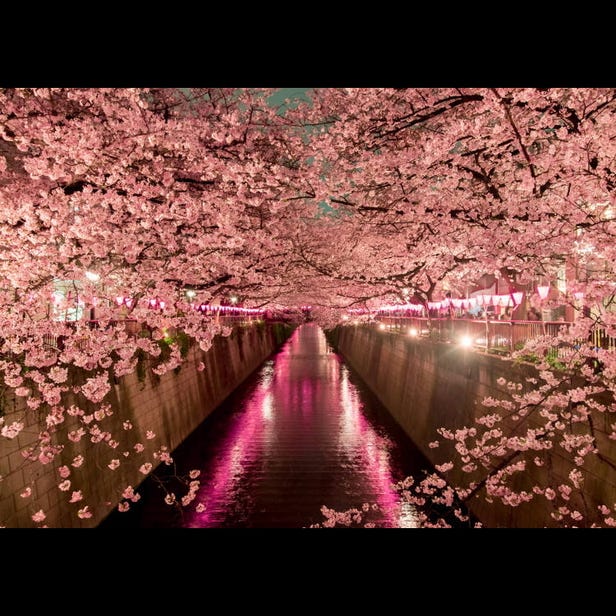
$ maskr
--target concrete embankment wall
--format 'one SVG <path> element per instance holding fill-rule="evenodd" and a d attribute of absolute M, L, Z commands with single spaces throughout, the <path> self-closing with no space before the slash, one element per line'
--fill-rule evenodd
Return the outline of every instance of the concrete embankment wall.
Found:
<path fill-rule="evenodd" d="M 538 375 L 534 366 L 462 348 L 456 345 L 433 342 L 367 326 L 344 326 L 329 332 L 330 342 L 376 394 L 409 436 L 433 464 L 440 464 L 452 458 L 453 451 L 449 442 L 438 448 L 429 448 L 430 441 L 442 440 L 436 429 L 442 426 L 451 430 L 474 426 L 474 419 L 494 410 L 482 407 L 480 403 L 487 396 L 499 399 L 507 399 L 507 388 L 496 382 L 502 377 L 508 381 L 519 382 Z M 532 451 L 522 455 L 526 461 L 526 469 L 516 481 L 516 488 L 531 490 L 533 485 L 557 487 L 566 480 L 572 469 L 580 468 L 584 481 L 581 491 L 573 494 L 566 505 L 581 512 L 591 521 L 597 519 L 597 505 L 616 503 L 616 443 L 608 438 L 614 414 L 596 412 L 592 417 L 597 448 L 609 463 L 589 455 L 581 468 L 573 460 L 574 455 L 557 446 L 552 449 L 544 466 L 538 467 L 533 461 L 538 453 Z M 551 515 L 554 511 L 553 504 L 541 496 L 515 507 L 487 503 L 481 494 L 468 503 L 469 508 L 484 525 L 494 527 L 538 527 L 559 525 Z M 454 485 L 463 478 L 463 473 L 454 469 L 446 477 Z M 517 423 L 507 418 L 500 426 L 513 435 Z M 531 413 L 524 425 L 540 425 Z"/>
<path fill-rule="evenodd" d="M 36 444 L 40 430 L 44 430 L 45 411 L 26 409 L 21 398 L 5 395 L 3 401 L 3 413 L 6 425 L 23 420 L 27 427 L 13 440 L 2 439 L 0 449 L 0 524 L 9 527 L 30 527 L 34 525 L 31 516 L 41 508 L 46 513 L 44 523 L 51 527 L 95 527 L 120 501 L 123 490 L 128 486 L 136 487 L 146 477 L 138 470 L 142 463 L 150 462 L 157 463 L 151 455 L 165 445 L 170 453 L 243 381 L 290 335 L 292 328 L 281 323 L 235 328 L 229 337 L 217 337 L 208 351 L 203 353 L 195 343 L 188 350 L 185 361 L 180 368 L 159 376 L 153 374 L 147 362 L 132 374 L 120 378 L 104 399 L 113 413 L 101 420 L 93 419 L 86 425 L 81 418 L 67 415 L 61 433 L 98 424 L 102 431 L 109 431 L 118 445 L 114 447 L 105 442 L 92 443 L 89 433 L 76 443 L 62 437 L 63 450 L 51 463 L 45 464 L 24 459 L 22 452 Z M 58 469 L 63 465 L 69 466 L 71 486 L 65 493 L 57 486 L 62 480 Z M 75 513 L 86 504 L 94 515 L 90 518 L 80 519 Z M 81 490 L 84 497 L 82 502 L 68 503 L 74 490 Z M 84 463 L 76 469 L 70 464 L 78 454 L 83 456 Z M 114 471 L 107 468 L 113 459 L 119 460 L 119 466 Z M 137 442 L 146 447 L 141 453 L 134 449 Z M 19 496 L 29 487 L 33 493 L 27 497 Z M 130 422 L 131 428 L 124 430 L 124 422 Z M 202 361 L 205 367 L 201 372 L 197 368 Z M 148 439 L 148 431 L 156 436 Z"/>

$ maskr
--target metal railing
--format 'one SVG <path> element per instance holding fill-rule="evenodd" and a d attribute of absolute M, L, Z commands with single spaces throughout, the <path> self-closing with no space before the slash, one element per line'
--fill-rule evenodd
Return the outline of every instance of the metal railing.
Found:
<path fill-rule="evenodd" d="M 402 333 L 420 336 L 427 336 L 434 340 L 445 342 L 457 342 L 466 337 L 470 345 L 483 350 L 508 354 L 521 348 L 526 341 L 546 335 L 555 337 L 570 327 L 571 323 L 562 321 L 505 321 L 455 318 L 392 317 L 378 316 L 377 321 L 388 329 Z M 616 350 L 616 338 L 607 335 L 603 328 L 595 328 L 592 333 L 591 342 L 596 348 Z"/>

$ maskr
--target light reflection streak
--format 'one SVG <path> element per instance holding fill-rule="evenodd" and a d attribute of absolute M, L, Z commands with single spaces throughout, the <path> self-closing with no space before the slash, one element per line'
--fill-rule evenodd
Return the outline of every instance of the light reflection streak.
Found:
<path fill-rule="evenodd" d="M 400 503 L 400 497 L 393 486 L 395 481 L 390 452 L 393 442 L 382 436 L 364 414 L 362 398 L 349 378 L 349 371 L 327 344 L 324 334 L 316 325 L 304 325 L 296 330 L 272 361 L 266 362 L 258 374 L 258 384 L 245 399 L 241 410 L 232 413 L 220 449 L 221 453 L 210 467 L 202 469 L 202 485 L 196 500 L 206 505 L 205 512 L 188 511 L 184 524 L 193 527 L 232 525 L 291 525 L 287 518 L 295 508 L 301 508 L 302 521 L 298 520 L 293 525 L 300 526 L 323 520 L 319 509 L 323 505 L 339 510 L 361 506 L 364 502 L 376 503 L 381 511 L 380 525 L 395 527 L 417 526 L 414 509 L 406 503 Z"/>

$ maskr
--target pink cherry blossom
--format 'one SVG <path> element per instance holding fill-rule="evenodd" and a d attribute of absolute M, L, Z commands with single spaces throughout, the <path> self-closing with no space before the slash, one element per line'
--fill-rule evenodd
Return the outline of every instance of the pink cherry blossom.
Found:
<path fill-rule="evenodd" d="M 176 502 L 176 498 L 174 493 L 170 493 L 165 496 L 164 500 L 166 504 L 171 505 L 175 503 Z"/>
<path fill-rule="evenodd" d="M 23 498 L 27 498 L 31 496 L 32 492 L 32 491 L 30 487 L 26 487 L 23 492 L 20 493 L 20 497 Z"/>
<path fill-rule="evenodd" d="M 69 477 L 71 473 L 71 471 L 69 467 L 65 465 L 62 466 L 58 468 L 58 474 L 59 472 L 61 478 L 65 479 Z"/>
<path fill-rule="evenodd" d="M 145 475 L 149 473 L 150 472 L 152 468 L 152 464 L 150 463 L 145 463 L 141 465 L 139 469 L 140 472 Z"/>
<path fill-rule="evenodd" d="M 120 460 L 118 459 L 112 459 L 110 463 L 106 466 L 112 470 L 113 470 L 117 469 L 120 465 Z"/>
<path fill-rule="evenodd" d="M 83 464 L 84 460 L 83 456 L 82 455 L 79 455 L 75 456 L 72 462 L 72 466 L 76 468 L 78 468 Z"/>
<path fill-rule="evenodd" d="M 61 491 L 67 491 L 69 490 L 71 485 L 71 481 L 67 479 L 59 484 L 58 487 Z"/>
<path fill-rule="evenodd" d="M 46 515 L 42 509 L 41 509 L 31 516 L 33 521 L 37 523 L 41 522 L 46 519 Z"/>
<path fill-rule="evenodd" d="M 78 502 L 82 500 L 83 496 L 81 490 L 77 490 L 79 491 L 73 491 L 69 502 L 72 503 Z"/>
<path fill-rule="evenodd" d="M 82 519 L 84 519 L 91 518 L 93 514 L 92 513 L 89 509 L 89 505 L 87 505 L 81 509 L 78 510 L 78 517 Z"/>
<path fill-rule="evenodd" d="M 24 426 L 24 422 L 14 422 L 8 426 L 3 426 L 0 432 L 1 435 L 9 439 L 13 439 L 23 430 Z"/>

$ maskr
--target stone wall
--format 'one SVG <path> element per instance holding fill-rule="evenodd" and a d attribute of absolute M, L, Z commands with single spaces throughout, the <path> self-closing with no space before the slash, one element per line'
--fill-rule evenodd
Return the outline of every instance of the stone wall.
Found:
<path fill-rule="evenodd" d="M 50 527 L 94 527 L 120 502 L 122 491 L 129 485 L 136 487 L 145 477 L 138 469 L 145 462 L 154 462 L 152 454 L 163 446 L 172 451 L 248 376 L 289 336 L 291 327 L 281 324 L 261 325 L 233 329 L 231 336 L 214 338 L 212 349 L 204 353 L 195 344 L 190 347 L 185 361 L 180 368 L 158 377 L 146 367 L 120 379 L 105 399 L 114 413 L 99 421 L 94 419 L 88 425 L 98 424 L 102 430 L 111 432 L 118 445 L 112 448 L 105 442 L 92 443 L 89 435 L 74 443 L 64 437 L 61 442 L 66 444 L 63 451 L 49 464 L 26 460 L 21 453 L 37 442 L 44 412 L 26 409 L 19 399 L 5 395 L 3 410 L 5 422 L 25 421 L 26 428 L 12 441 L 2 438 L 0 445 L 0 524 L 9 527 L 32 527 L 31 515 L 42 508 L 46 515 L 45 523 Z M 57 488 L 61 480 L 58 470 L 61 465 L 69 465 L 71 486 L 65 493 Z M 84 425 L 79 417 L 67 416 L 61 431 L 62 435 Z M 79 503 L 68 503 L 73 490 L 82 490 L 85 499 Z M 81 520 L 76 514 L 87 503 L 94 516 Z M 70 464 L 80 453 L 84 458 L 83 465 L 76 469 Z M 115 458 L 121 464 L 113 471 L 106 466 Z M 20 495 L 29 486 L 33 494 L 23 499 Z M 133 446 L 140 442 L 146 449 L 138 453 Z M 126 420 L 133 426 L 130 430 L 122 429 Z M 197 370 L 201 361 L 205 364 L 204 371 Z M 147 438 L 148 430 L 155 434 L 154 438 Z"/>
<path fill-rule="evenodd" d="M 430 448 L 427 444 L 441 438 L 436 431 L 440 426 L 453 430 L 474 425 L 474 419 L 488 412 L 479 404 L 485 396 L 501 399 L 506 396 L 506 389 L 497 382 L 501 376 L 508 381 L 522 381 L 529 376 L 536 376 L 535 366 L 462 348 L 458 345 L 439 343 L 365 326 L 344 326 L 329 333 L 329 340 L 376 394 L 411 438 L 433 464 L 439 464 L 449 459 L 451 451 Z M 616 444 L 608 438 L 610 422 L 614 423 L 614 416 L 598 412 L 593 418 L 597 447 L 610 464 L 590 455 L 580 469 L 584 477 L 583 491 L 570 499 L 574 508 L 588 515 L 589 520 L 596 519 L 598 503 L 610 505 L 616 501 Z M 488 503 L 482 498 L 473 498 L 468 507 L 487 526 L 518 527 L 556 526 L 552 516 L 553 507 L 542 497 L 516 507 Z M 536 454 L 532 451 L 528 457 L 526 471 L 518 480 L 516 488 L 531 490 L 533 484 L 558 486 L 575 466 L 570 454 L 559 447 L 554 447 L 544 467 L 537 467 L 532 461 Z M 463 474 L 454 470 L 446 477 L 454 484 Z M 505 421 L 502 426 L 512 430 L 514 423 Z M 533 416 L 526 420 L 533 426 Z"/>

